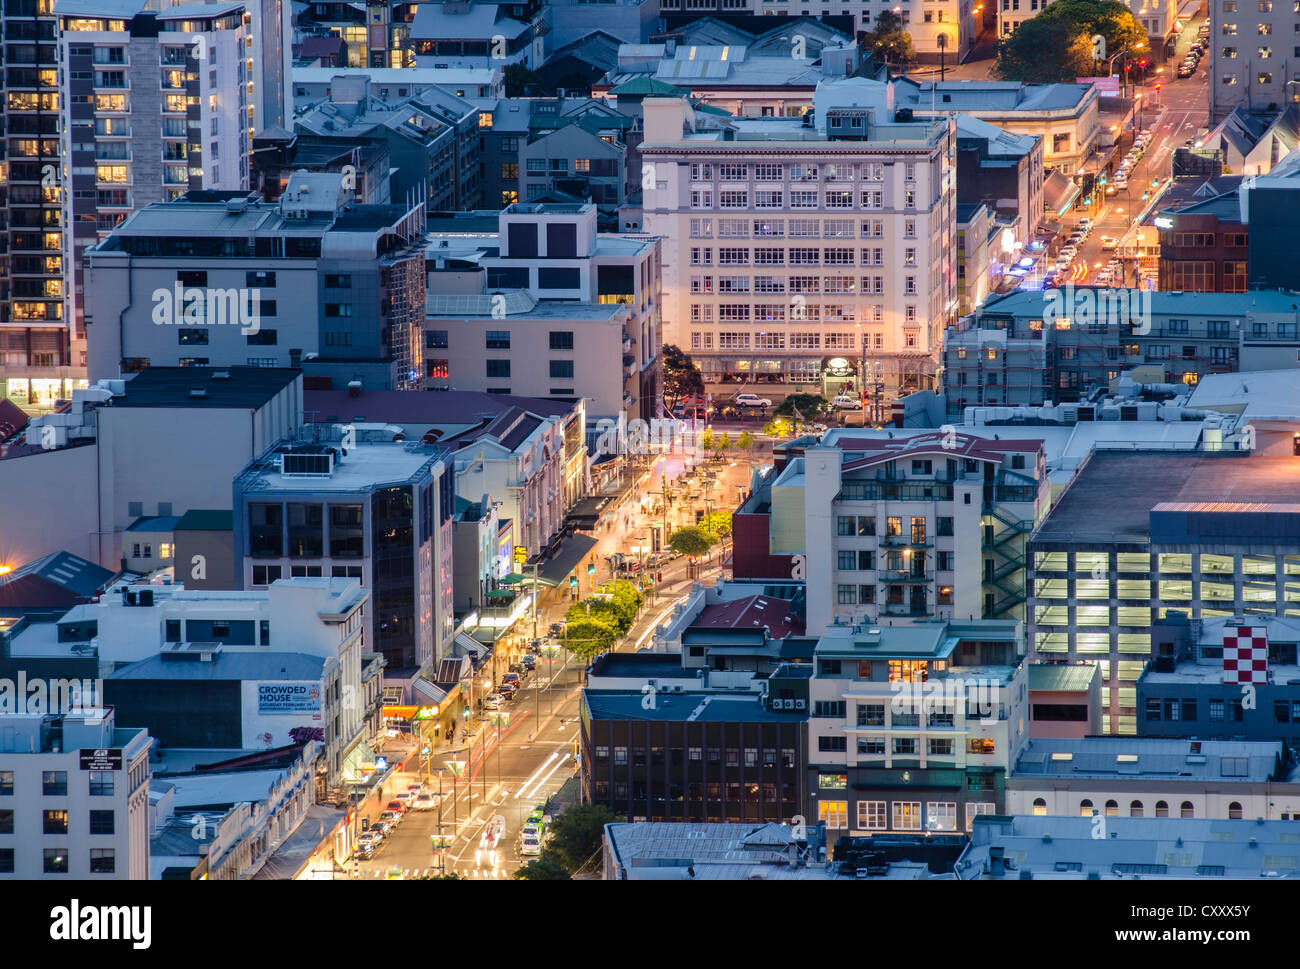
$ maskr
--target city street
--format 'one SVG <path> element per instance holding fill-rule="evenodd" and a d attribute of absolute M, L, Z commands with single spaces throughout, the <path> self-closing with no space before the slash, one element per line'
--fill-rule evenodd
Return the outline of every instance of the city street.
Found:
<path fill-rule="evenodd" d="M 551 662 L 543 654 L 517 696 L 501 706 L 500 726 L 491 722 L 493 711 L 476 718 L 477 732 L 470 742 L 462 735 L 450 746 L 435 747 L 428 774 L 398 773 L 387 783 L 386 797 L 422 781 L 437 794 L 441 774 L 442 810 L 409 812 L 369 860 L 349 863 L 350 876 L 369 880 L 408 878 L 454 872 L 463 878 L 510 878 L 528 859 L 519 855 L 519 834 L 531 809 L 555 797 L 577 771 L 578 707 L 583 671 L 559 649 Z M 649 554 L 648 527 L 665 525 L 662 497 L 663 475 L 667 476 L 670 494 L 679 496 L 666 509 L 669 533 L 695 520 L 695 510 L 731 512 L 749 483 L 751 467 L 770 461 L 770 441 L 763 439 L 748 456 L 734 451 L 722 459 L 700 462 L 715 476 L 710 485 L 699 472 L 673 484 L 698 458 L 678 453 L 656 457 L 640 488 L 597 530 L 596 576 L 579 575 L 583 597 L 613 577 L 604 559 L 617 551 L 637 557 Z M 690 563 L 684 556 L 667 560 L 655 573 L 661 575 L 634 626 L 617 649 L 631 651 L 644 646 L 650 635 L 691 587 Z M 730 543 L 724 543 L 697 565 L 698 580 L 710 585 L 723 575 Z M 565 594 L 559 602 L 542 601 L 537 628 L 544 633 L 572 602 Z M 494 849 L 483 846 L 484 830 L 499 825 L 503 832 Z M 433 849 L 440 823 L 450 845 L 440 853 Z M 454 784 L 448 760 L 465 764 Z M 715 435 L 728 430 L 734 442 L 740 428 L 714 426 Z"/>

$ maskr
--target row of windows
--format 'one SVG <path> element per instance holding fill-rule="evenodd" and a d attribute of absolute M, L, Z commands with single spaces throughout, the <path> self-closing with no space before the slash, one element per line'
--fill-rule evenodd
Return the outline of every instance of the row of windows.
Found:
<path fill-rule="evenodd" d="M 68 792 L 68 771 L 44 771 L 42 775 L 42 794 L 46 796 L 66 796 Z M 115 792 L 115 776 L 114 772 L 88 771 L 89 791 L 90 796 L 113 796 Z M 15 794 L 15 778 L 13 770 L 0 770 L 0 796 L 11 796 Z"/>
<path fill-rule="evenodd" d="M 787 175 L 791 181 L 854 181 L 856 174 L 862 181 L 884 181 L 886 164 L 880 162 L 868 162 L 857 166 L 851 163 L 809 164 L 777 164 L 715 163 L 691 163 L 690 168 L 690 181 L 749 181 L 783 181 Z M 904 166 L 905 180 L 914 181 L 916 177 L 916 164 L 907 162 Z"/>
<path fill-rule="evenodd" d="M 863 738 L 859 737 L 856 742 L 856 752 L 864 756 L 882 756 L 886 754 L 886 738 Z M 922 738 L 910 737 L 893 737 L 892 742 L 892 754 L 902 756 L 918 756 Z M 846 753 L 848 749 L 847 736 L 824 736 L 818 738 L 818 751 L 825 753 Z M 949 738 L 927 738 L 927 754 L 935 756 L 952 756 L 954 752 L 953 740 Z M 990 738 L 967 738 L 966 753 L 983 755 L 993 753 L 996 741 Z M 895 725 L 898 725 L 899 715 L 895 715 Z M 905 717 L 915 715 L 901 715 Z"/>
<path fill-rule="evenodd" d="M 571 350 L 575 349 L 574 331 L 549 331 L 549 346 L 551 350 Z M 487 330 L 485 334 L 485 349 L 511 349 L 511 331 Z M 449 347 L 449 330 L 425 330 L 425 349 L 445 349 Z"/>
<path fill-rule="evenodd" d="M 717 238 L 760 238 L 853 239 L 858 232 L 862 238 L 884 238 L 884 224 L 882 220 L 828 219 L 768 219 L 719 218 L 715 221 Z M 706 217 L 689 219 L 690 238 L 714 238 L 715 219 Z M 905 238 L 916 238 L 916 221 L 905 220 L 903 234 Z"/>
<path fill-rule="evenodd" d="M 111 810 L 90 810 L 88 814 L 88 833 L 92 835 L 115 835 L 115 812 Z M 69 815 L 67 809 L 57 809 L 42 811 L 42 834 L 69 834 Z M 0 809 L 0 834 L 15 834 L 15 811 Z"/>
<path fill-rule="evenodd" d="M 574 360 L 550 360 L 549 365 L 549 376 L 553 379 L 572 379 L 574 375 Z M 511 361 L 490 359 L 486 361 L 486 377 L 491 378 L 511 378 Z M 427 367 L 429 371 L 428 376 L 439 376 L 445 378 L 449 376 L 449 360 L 430 360 Z"/>
<path fill-rule="evenodd" d="M 739 748 L 701 747 L 693 746 L 685 749 L 685 761 L 699 762 L 729 766 L 743 766 L 751 767 L 760 766 L 768 766 L 796 767 L 797 751 L 793 748 L 783 748 L 779 751 L 775 748 Z M 629 747 L 615 746 L 613 750 L 613 765 L 618 766 L 632 766 L 661 765 L 665 763 L 665 748 L 659 746 L 630 748 L 631 759 L 629 763 Z M 599 745 L 593 748 L 596 761 L 608 761 L 612 750 L 609 746 Z M 673 748 L 666 752 L 675 766 L 683 763 L 683 749 Z"/>
<path fill-rule="evenodd" d="M 868 830 L 920 831 L 957 832 L 957 802 L 925 802 L 924 819 L 921 801 L 908 801 L 858 800 L 856 804 L 856 820 L 855 829 Z M 819 804 L 819 820 L 832 830 L 849 828 L 848 801 L 821 800 Z M 973 802 L 966 805 L 966 831 L 971 830 L 975 816 L 996 814 L 996 804 L 989 802 Z"/>
<path fill-rule="evenodd" d="M 115 849 L 91 848 L 89 852 L 89 873 L 94 874 L 111 874 L 116 872 Z M 45 848 L 43 852 L 43 874 L 63 874 L 69 872 L 69 863 L 68 850 L 64 848 Z M 15 870 L 15 849 L 0 847 L 0 873 L 12 874 Z"/>
<path fill-rule="evenodd" d="M 1084 799 L 1080 801 L 1079 815 L 1083 817 L 1093 817 L 1099 813 L 1090 799 Z M 1139 800 L 1131 800 L 1129 807 L 1129 817 L 1145 817 L 1145 804 Z M 1119 803 L 1114 799 L 1105 801 L 1103 814 L 1107 817 L 1119 817 Z M 1178 816 L 1182 818 L 1195 818 L 1195 808 L 1191 801 L 1183 801 L 1180 805 Z M 1154 805 L 1154 817 L 1170 817 L 1170 807 L 1167 801 L 1161 800 Z M 1032 812 L 1035 816 L 1047 816 L 1047 805 L 1045 799 L 1037 798 L 1033 801 Z M 1240 819 L 1242 815 L 1242 805 L 1238 802 L 1230 802 L 1228 815 L 1230 819 Z"/>
<path fill-rule="evenodd" d="M 716 193 L 711 189 L 692 189 L 690 193 L 690 209 L 715 209 L 727 209 L 769 208 L 849 210 L 857 207 L 863 209 L 881 209 L 885 207 L 884 192 L 880 190 L 862 190 L 855 195 L 854 190 L 827 190 L 823 192 L 791 190 L 787 193 L 779 191 L 749 193 L 744 190 L 720 191 Z M 909 188 L 903 192 L 902 208 L 916 209 L 917 192 Z"/>

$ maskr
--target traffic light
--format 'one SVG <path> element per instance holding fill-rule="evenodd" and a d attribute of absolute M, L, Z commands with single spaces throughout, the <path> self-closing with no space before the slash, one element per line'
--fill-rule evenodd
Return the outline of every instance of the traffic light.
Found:
<path fill-rule="evenodd" d="M 1160 90 L 1162 85 L 1161 82 L 1157 81 L 1154 85 L 1155 90 L 1159 91 Z"/>
<path fill-rule="evenodd" d="M 594 575 L 596 571 L 596 567 L 593 563 L 588 565 L 587 570 L 588 575 Z"/>
<path fill-rule="evenodd" d="M 576 589 L 578 586 L 578 578 L 575 576 L 571 576 L 569 580 L 569 584 L 572 588 Z"/>
<path fill-rule="evenodd" d="M 1147 62 L 1145 58 L 1140 59 L 1138 63 L 1140 68 L 1145 68 Z"/>

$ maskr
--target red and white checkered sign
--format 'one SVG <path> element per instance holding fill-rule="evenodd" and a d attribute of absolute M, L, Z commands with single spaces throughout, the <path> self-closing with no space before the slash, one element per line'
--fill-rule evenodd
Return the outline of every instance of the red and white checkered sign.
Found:
<path fill-rule="evenodd" d="M 1229 684 L 1267 684 L 1268 646 L 1266 627 L 1227 627 L 1224 634 L 1223 657 L 1223 682 Z"/>

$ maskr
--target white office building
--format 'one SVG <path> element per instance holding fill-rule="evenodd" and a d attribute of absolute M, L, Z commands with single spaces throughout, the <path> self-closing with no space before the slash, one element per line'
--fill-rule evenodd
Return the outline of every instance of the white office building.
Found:
<path fill-rule="evenodd" d="M 955 124 L 949 117 L 913 122 L 910 110 L 895 112 L 892 85 L 859 78 L 818 84 L 812 113 L 801 118 L 724 118 L 694 111 L 682 98 L 646 98 L 643 158 L 646 166 L 645 231 L 663 238 L 664 340 L 692 354 L 714 394 L 747 391 L 781 398 L 803 385 L 818 384 L 827 372 L 856 374 L 867 360 L 880 373 L 888 391 L 932 387 L 943 328 L 956 317 Z"/>
<path fill-rule="evenodd" d="M 112 708 L 94 708 L 65 713 L 0 712 L 0 880 L 145 880 L 150 876 L 149 752 L 152 741 L 146 729 L 118 729 Z"/>

